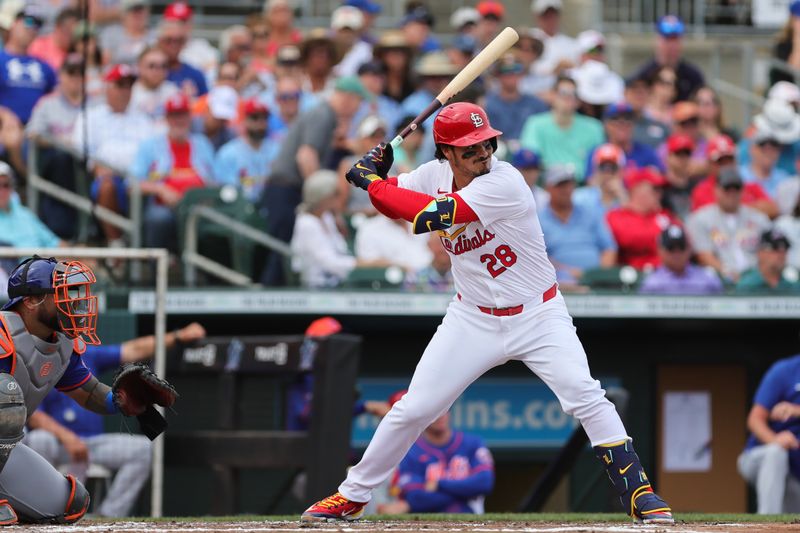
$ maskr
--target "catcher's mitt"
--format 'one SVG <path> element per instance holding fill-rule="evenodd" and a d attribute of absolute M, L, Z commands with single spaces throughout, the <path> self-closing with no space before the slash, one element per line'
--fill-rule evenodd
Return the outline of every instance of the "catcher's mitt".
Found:
<path fill-rule="evenodd" d="M 166 428 L 166 421 L 152 406 L 159 405 L 165 407 L 171 407 L 179 396 L 174 387 L 154 374 L 146 363 L 128 363 L 121 367 L 114 378 L 112 386 L 112 395 L 114 404 L 124 416 L 136 416 L 144 433 L 152 440 Z"/>

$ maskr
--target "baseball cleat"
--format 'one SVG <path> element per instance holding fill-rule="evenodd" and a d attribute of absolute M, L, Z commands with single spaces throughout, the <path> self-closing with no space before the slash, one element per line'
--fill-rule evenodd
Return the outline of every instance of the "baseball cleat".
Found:
<path fill-rule="evenodd" d="M 301 516 L 301 522 L 322 522 L 345 521 L 357 521 L 362 517 L 366 503 L 355 502 L 349 500 L 338 492 L 333 495 L 326 498 L 310 506 Z"/>
<path fill-rule="evenodd" d="M 642 524 L 673 524 L 674 520 L 672 514 L 671 509 L 666 502 L 653 492 L 644 492 L 638 496 L 634 502 L 633 516 L 635 522 Z"/>

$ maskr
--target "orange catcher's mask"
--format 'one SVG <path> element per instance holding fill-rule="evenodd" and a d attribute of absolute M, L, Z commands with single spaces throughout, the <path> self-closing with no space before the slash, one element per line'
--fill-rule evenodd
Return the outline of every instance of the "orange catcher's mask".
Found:
<path fill-rule="evenodd" d="M 25 297 L 52 294 L 57 312 L 58 323 L 61 331 L 70 338 L 88 344 L 101 344 L 96 332 L 98 309 L 97 297 L 92 294 L 91 287 L 97 280 L 89 267 L 78 261 L 58 261 L 54 258 L 45 258 L 34 256 L 25 260 L 14 269 L 9 277 L 8 288 L 9 301 L 3 306 L 2 310 L 11 309 Z"/>

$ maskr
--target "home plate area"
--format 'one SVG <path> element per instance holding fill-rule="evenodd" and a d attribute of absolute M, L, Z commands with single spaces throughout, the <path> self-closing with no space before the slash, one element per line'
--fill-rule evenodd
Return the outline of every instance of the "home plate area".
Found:
<path fill-rule="evenodd" d="M 548 533 L 614 533 L 639 532 L 700 533 L 704 532 L 779 533 L 800 531 L 800 519 L 787 523 L 765 522 L 682 522 L 678 520 L 675 525 L 644 526 L 621 523 L 566 523 L 513 520 L 484 522 L 407 520 L 401 521 L 366 520 L 355 523 L 317 523 L 301 526 L 298 521 L 261 521 L 172 520 L 166 519 L 162 521 L 148 521 L 144 522 L 122 521 L 117 522 L 86 520 L 70 526 L 30 526 L 19 528 L 29 532 L 66 533 L 128 533 L 185 532 L 189 533 L 260 532 L 276 533 L 280 532 L 307 533 L 311 531 L 353 532 L 366 531 L 389 531 L 394 533 L 423 531 L 427 533 L 444 532 L 525 532 Z"/>

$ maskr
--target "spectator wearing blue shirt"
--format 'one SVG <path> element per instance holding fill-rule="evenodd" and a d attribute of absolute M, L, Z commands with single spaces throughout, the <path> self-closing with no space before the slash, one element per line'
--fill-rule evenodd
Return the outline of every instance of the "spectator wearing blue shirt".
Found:
<path fill-rule="evenodd" d="M 53 389 L 45 398 L 29 420 L 29 427 L 33 428 L 26 435 L 24 443 L 41 455 L 57 468 L 68 463 L 72 475 L 85 474 L 87 463 L 97 464 L 117 473 L 96 512 L 100 516 L 119 517 L 128 516 L 142 487 L 149 477 L 151 461 L 151 442 L 144 436 L 125 433 L 105 433 L 102 416 L 81 407 L 74 400 Z M 150 359 L 155 351 L 155 337 L 147 336 L 128 341 L 121 345 L 87 346 L 86 352 L 80 358 L 92 374 L 97 375 L 114 370 L 122 364 Z M 205 337 L 205 330 L 199 323 L 193 323 L 186 327 L 167 334 L 165 340 L 168 349 L 178 345 L 187 345 Z"/>
<path fill-rule="evenodd" d="M 555 266 L 559 283 L 577 283 L 585 270 L 601 267 L 609 267 L 616 264 L 617 256 L 617 247 L 602 213 L 597 210 L 573 203 L 572 197 L 576 184 L 575 172 L 567 166 L 551 166 L 545 173 L 545 184 L 550 197 L 550 203 L 540 211 L 539 216 L 547 248 L 548 257 Z"/>
<path fill-rule="evenodd" d="M 497 81 L 497 89 L 488 92 L 484 106 L 488 117 L 493 126 L 503 132 L 503 138 L 508 142 L 518 143 L 525 120 L 532 115 L 548 111 L 549 107 L 541 100 L 535 96 L 522 94 L 518 88 L 524 74 L 524 65 L 512 54 L 507 54 L 500 59 L 495 69 L 495 73 Z"/>
<path fill-rule="evenodd" d="M 493 491 L 495 478 L 493 456 L 480 436 L 452 429 L 448 411 L 430 424 L 412 446 L 398 466 L 392 488 L 399 492 L 400 501 L 379 506 L 377 512 L 386 514 L 419 513 L 459 513 L 484 514 L 484 498 Z M 398 391 L 389 398 L 389 406 L 401 401 L 406 391 Z"/>
<path fill-rule="evenodd" d="M 374 60 L 361 64 L 357 71 L 358 76 L 365 89 L 372 95 L 370 99 L 364 100 L 351 122 L 350 137 L 354 136 L 359 125 L 367 116 L 374 115 L 380 116 L 389 131 L 395 131 L 402 117 L 400 105 L 393 99 L 383 94 L 386 84 L 386 67 L 382 62 Z"/>
<path fill-rule="evenodd" d="M 270 172 L 271 164 L 277 153 L 280 145 L 268 136 L 267 124 L 269 112 L 265 105 L 254 99 L 249 99 L 243 106 L 244 121 L 242 135 L 224 145 L 217 153 L 214 166 L 216 180 L 221 183 L 233 185 L 239 188 L 251 202 L 256 202 L 259 198 Z"/>
<path fill-rule="evenodd" d="M 655 167 L 661 173 L 665 173 L 665 166 L 655 150 L 649 146 L 634 140 L 633 134 L 634 130 L 635 112 L 629 104 L 623 102 L 612 104 L 606 107 L 603 116 L 603 123 L 608 143 L 615 145 L 622 149 L 626 159 L 627 168 L 634 168 Z M 592 157 L 596 148 L 591 151 L 586 162 L 585 176 L 590 176 L 592 169 Z"/>
<path fill-rule="evenodd" d="M 662 232 L 659 242 L 659 254 L 662 265 L 658 267 L 645 278 L 640 288 L 640 292 L 646 294 L 679 295 L 705 295 L 718 294 L 723 291 L 722 282 L 714 272 L 705 267 L 700 267 L 689 262 L 692 252 L 685 231 L 679 225 L 670 225 Z"/>
<path fill-rule="evenodd" d="M 754 117 L 753 122 L 754 130 L 763 130 L 772 131 L 774 136 L 781 144 L 781 149 L 777 164 L 779 168 L 791 175 L 797 174 L 795 163 L 795 155 L 800 149 L 800 117 L 792 104 L 771 94 L 763 107 L 761 112 Z M 751 146 L 754 142 L 752 138 L 744 138 L 738 143 L 736 157 L 741 165 L 749 165 L 751 156 Z"/>
<path fill-rule="evenodd" d="M 750 141 L 750 161 L 738 167 L 745 183 L 759 183 L 773 201 L 777 199 L 778 185 L 792 176 L 777 165 L 783 147 L 778 137 L 778 133 L 766 127 L 757 128 Z"/>
<path fill-rule="evenodd" d="M 182 89 L 187 89 L 193 97 L 201 96 L 209 92 L 204 74 L 199 70 L 184 62 L 179 59 L 180 54 L 188 40 L 188 26 L 181 21 L 169 20 L 163 20 L 159 27 L 157 45 L 166 55 L 169 67 L 167 78 Z"/>
<path fill-rule="evenodd" d="M 131 177 L 139 181 L 142 193 L 150 196 L 144 211 L 144 245 L 150 247 L 177 249 L 177 221 L 174 209 L 188 189 L 205 186 L 214 181 L 214 150 L 208 139 L 202 135 L 190 133 L 189 99 L 181 92 L 168 99 L 165 105 L 167 132 L 144 140 L 139 146 L 130 170 Z"/>
<path fill-rule="evenodd" d="M 628 196 L 622 177 L 626 167 L 626 159 L 622 149 L 613 144 L 607 143 L 595 149 L 591 159 L 592 169 L 586 186 L 578 188 L 573 195 L 574 203 L 597 210 L 604 215 L 611 210 L 620 208 L 627 202 Z"/>
<path fill-rule="evenodd" d="M 23 124 L 28 122 L 34 106 L 39 98 L 53 90 L 57 84 L 57 78 L 53 69 L 45 62 L 28 54 L 28 50 L 43 24 L 43 19 L 38 8 L 32 4 L 26 6 L 18 13 L 11 26 L 4 47 L 0 52 L 0 105 L 11 109 Z"/>
<path fill-rule="evenodd" d="M 751 410 L 747 419 L 747 426 L 750 432 L 745 449 L 738 459 L 738 470 L 745 480 L 755 488 L 757 497 L 757 512 L 761 514 L 800 513 L 800 354 L 776 361 L 766 372 L 756 392 Z"/>
<path fill-rule="evenodd" d="M 13 173 L 9 165 L 4 162 L 0 161 L 0 241 L 14 247 L 56 247 L 61 245 L 61 241 L 33 212 L 23 205 L 14 190 L 15 185 Z"/>

